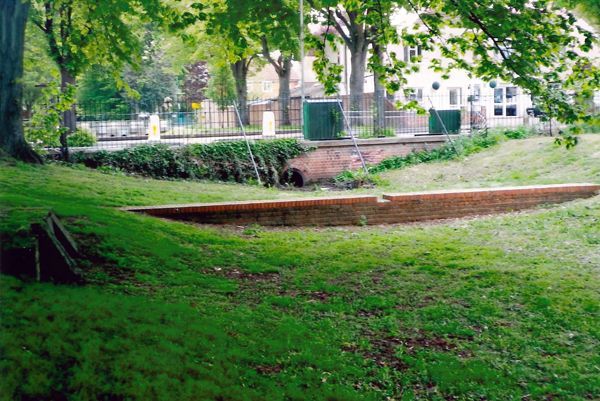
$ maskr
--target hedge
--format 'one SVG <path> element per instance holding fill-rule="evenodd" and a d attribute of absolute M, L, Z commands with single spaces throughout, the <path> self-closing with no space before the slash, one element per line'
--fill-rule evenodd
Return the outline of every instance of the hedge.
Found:
<path fill-rule="evenodd" d="M 112 152 L 102 151 L 91 153 L 79 152 L 72 155 L 72 162 L 82 163 L 91 168 L 109 168 L 131 173 L 162 179 L 205 179 L 240 182 L 252 182 L 257 180 L 245 141 L 231 141 L 206 144 L 195 144 L 177 148 L 162 144 L 154 145 L 143 145 Z M 294 139 L 278 139 L 276 140 L 251 142 L 250 146 L 256 162 L 261 180 L 267 185 L 274 185 L 280 182 L 280 176 L 288 160 L 305 153 L 307 149 Z"/>

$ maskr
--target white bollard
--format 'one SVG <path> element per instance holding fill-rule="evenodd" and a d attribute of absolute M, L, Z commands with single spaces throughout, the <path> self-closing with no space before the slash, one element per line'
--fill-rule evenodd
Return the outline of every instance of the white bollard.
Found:
<path fill-rule="evenodd" d="M 265 111 L 263 114 L 263 118 L 262 135 L 265 137 L 275 137 L 275 117 L 274 112 L 270 111 Z"/>
<path fill-rule="evenodd" d="M 149 116 L 148 137 L 148 141 L 159 141 L 160 139 L 160 119 L 158 114 L 153 114 Z"/>

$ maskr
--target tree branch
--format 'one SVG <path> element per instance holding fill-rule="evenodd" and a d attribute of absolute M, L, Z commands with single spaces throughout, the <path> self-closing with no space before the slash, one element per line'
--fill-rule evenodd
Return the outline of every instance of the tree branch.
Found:
<path fill-rule="evenodd" d="M 44 5 L 45 12 L 44 19 L 44 31 L 48 39 L 51 55 L 54 59 L 59 65 L 63 63 L 64 59 L 57 42 L 54 30 L 54 26 L 53 13 L 52 6 L 50 2 L 45 2 Z"/>
<path fill-rule="evenodd" d="M 32 20 L 33 24 L 37 26 L 42 32 L 47 33 L 45 26 L 39 21 L 35 20 Z"/>
<path fill-rule="evenodd" d="M 283 72 L 280 64 L 271 57 L 266 36 L 262 36 L 261 40 L 263 55 L 267 60 L 274 68 L 279 76 L 281 76 Z"/>
<path fill-rule="evenodd" d="M 342 38 L 348 47 L 353 47 L 353 42 L 351 38 L 346 34 L 338 19 L 333 15 L 333 11 L 330 9 L 328 9 L 328 19 L 334 23 L 336 30 Z"/>
<path fill-rule="evenodd" d="M 349 29 L 352 27 L 341 11 L 337 7 L 335 10 L 335 14 L 346 26 Z"/>

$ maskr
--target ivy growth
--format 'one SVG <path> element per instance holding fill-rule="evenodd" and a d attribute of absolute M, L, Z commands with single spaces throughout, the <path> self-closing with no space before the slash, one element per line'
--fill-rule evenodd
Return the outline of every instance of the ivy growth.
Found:
<path fill-rule="evenodd" d="M 180 148 L 173 148 L 166 145 L 144 145 L 113 152 L 101 151 L 93 153 L 75 153 L 72 161 L 82 163 L 91 168 L 107 168 L 162 179 L 205 179 L 241 182 L 254 182 L 256 178 L 245 142 L 241 141 L 232 141 L 207 144 L 195 144 Z M 280 180 L 280 174 L 284 169 L 287 161 L 304 153 L 307 149 L 294 139 L 276 139 L 278 140 L 254 142 L 250 144 L 262 182 L 269 186 L 276 185 Z"/>

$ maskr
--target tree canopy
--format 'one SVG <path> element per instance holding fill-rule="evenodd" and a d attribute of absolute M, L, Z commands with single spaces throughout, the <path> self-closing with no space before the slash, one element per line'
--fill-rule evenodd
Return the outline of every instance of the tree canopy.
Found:
<path fill-rule="evenodd" d="M 552 117 L 571 122 L 585 117 L 586 102 L 600 87 L 600 66 L 588 55 L 598 38 L 582 24 L 577 16 L 584 14 L 596 25 L 600 16 L 600 3 L 594 0 L 415 0 L 305 0 L 311 20 L 324 26 L 320 33 L 308 39 L 316 57 L 314 68 L 328 93 L 337 91 L 342 67 L 328 57 L 327 47 L 337 42 L 346 45 L 352 54 L 351 96 L 356 100 L 362 94 L 365 68 L 371 68 L 380 83 L 392 92 L 402 89 L 408 76 L 420 68 L 418 64 L 395 53 L 390 45 L 419 46 L 423 51 L 438 55 L 431 62 L 432 68 L 446 77 L 453 69 L 463 69 L 473 76 L 488 80 L 499 79 L 513 83 L 530 92 Z M 46 43 L 35 46 L 47 51 L 59 71 L 63 90 L 75 85 L 77 78 L 94 65 L 120 72 L 125 65 L 139 65 L 144 55 L 144 25 L 150 22 L 177 30 L 179 36 L 186 37 L 192 27 L 207 41 L 198 43 L 214 65 L 228 65 L 235 77 L 236 97 L 243 114 L 247 95 L 246 81 L 251 61 L 258 60 L 271 63 L 280 77 L 280 84 L 285 88 L 292 60 L 298 55 L 297 0 L 192 0 L 184 3 L 160 0 L 32 0 L 23 7 L 14 5 L 21 0 L 5 0 L 2 4 L 8 10 L 30 11 L 30 19 L 43 35 Z M 7 98 L 12 102 L 22 98 L 23 84 L 27 89 L 26 94 L 35 97 L 38 89 L 35 83 L 24 80 L 7 86 Z M 418 23 L 400 29 L 392 23 L 402 10 L 418 15 Z M 74 107 L 64 112 L 61 124 L 72 130 L 75 125 Z M 1 131 L 22 136 L 19 125 L 8 118 Z M 3 40 L 18 41 L 24 27 L 17 26 Z M 11 43 L 3 43 L 3 54 L 14 48 L 22 61 L 22 47 Z M 3 74 L 21 74 L 20 70 L 3 63 Z M 161 66 L 155 72 L 160 73 L 178 68 Z M 27 38 L 40 43 L 40 37 L 29 33 Z M 157 86 L 157 80 L 147 76 L 150 86 Z M 189 65 L 199 60 L 191 59 L 177 64 Z M 66 136 L 60 142 L 66 147 Z M 14 19 L 4 24 L 12 26 Z"/>
<path fill-rule="evenodd" d="M 432 60 L 432 67 L 446 76 L 454 69 L 462 69 L 477 77 L 491 80 L 499 78 L 522 87 L 536 97 L 552 116 L 570 122 L 583 117 L 584 109 L 580 107 L 600 86 L 600 69 L 587 54 L 591 49 L 595 39 L 594 34 L 583 27 L 573 13 L 550 1 L 504 0 L 408 0 L 392 1 L 378 0 L 318 1 L 308 0 L 320 12 L 320 24 L 337 31 L 339 37 L 324 34 L 321 49 L 327 41 L 342 40 L 352 50 L 362 55 L 357 46 L 367 46 L 366 42 L 386 47 L 391 44 L 419 46 L 425 51 L 438 51 L 441 56 Z M 402 58 L 393 52 L 385 51 L 384 57 L 372 56 L 369 63 L 393 93 L 406 84 L 406 76 L 420 68 L 418 64 Z M 319 51 L 316 65 L 327 90 L 334 91 L 339 78 L 339 70 L 327 59 L 325 51 Z M 392 25 L 390 15 L 403 9 L 416 14 L 420 22 L 399 31 Z"/>

